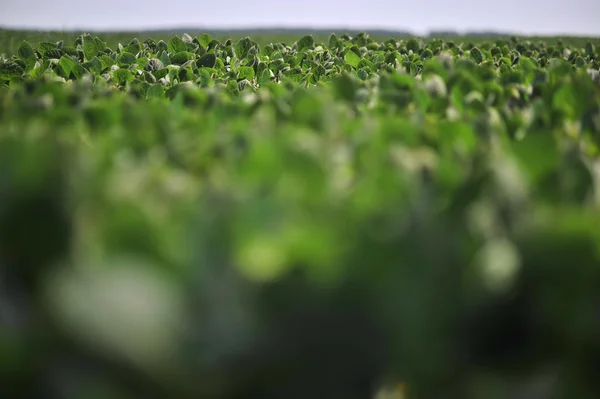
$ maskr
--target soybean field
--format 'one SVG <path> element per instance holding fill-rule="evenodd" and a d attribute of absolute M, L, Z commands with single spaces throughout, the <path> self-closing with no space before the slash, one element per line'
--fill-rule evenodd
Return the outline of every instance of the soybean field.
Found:
<path fill-rule="evenodd" d="M 2 397 L 57 398 L 385 399 L 598 398 L 600 347 L 600 39 L 524 37 L 383 37 L 365 32 L 251 36 L 191 32 L 172 35 L 3 31 L 0 35 L 0 371 Z"/>

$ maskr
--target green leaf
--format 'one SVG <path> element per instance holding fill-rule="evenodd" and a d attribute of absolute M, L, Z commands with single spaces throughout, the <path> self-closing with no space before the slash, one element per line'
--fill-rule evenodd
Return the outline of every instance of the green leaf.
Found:
<path fill-rule="evenodd" d="M 163 40 L 159 40 L 156 46 L 156 54 L 160 54 L 162 52 L 168 52 L 169 50 L 168 46 Z"/>
<path fill-rule="evenodd" d="M 50 49 L 52 50 L 48 50 L 44 53 L 43 58 L 48 59 L 60 59 L 64 54 L 64 52 L 60 50 L 56 49 Z"/>
<path fill-rule="evenodd" d="M 123 52 L 126 53 L 128 53 L 136 57 L 141 50 L 141 45 L 138 43 L 133 43 L 135 44 L 131 44 L 123 48 Z"/>
<path fill-rule="evenodd" d="M 154 75 L 157 80 L 162 78 L 168 75 L 169 73 L 169 69 L 165 67 L 155 71 L 153 75 Z"/>
<path fill-rule="evenodd" d="M 216 48 L 218 45 L 219 47 L 221 43 L 218 41 L 214 39 L 208 44 L 207 51 L 209 51 Z"/>
<path fill-rule="evenodd" d="M 171 60 L 169 56 L 166 52 L 163 52 L 160 56 L 160 60 L 165 66 L 167 65 L 171 65 Z"/>
<path fill-rule="evenodd" d="M 73 68 L 72 69 L 71 73 L 75 79 L 78 79 L 82 77 L 86 72 L 86 71 L 82 64 L 78 63 L 75 63 Z"/>
<path fill-rule="evenodd" d="M 178 76 L 178 80 L 181 82 L 192 81 L 196 78 L 195 77 L 191 69 L 189 68 L 181 68 L 179 71 Z"/>
<path fill-rule="evenodd" d="M 420 49 L 421 45 L 420 47 L 419 41 L 414 38 L 412 38 L 407 41 L 406 46 L 407 50 L 411 51 L 414 53 L 418 53 Z"/>
<path fill-rule="evenodd" d="M 30 43 L 24 40 L 18 49 L 17 54 L 19 58 L 24 62 L 26 66 L 25 71 L 29 71 L 35 66 L 37 59 L 33 48 Z"/>
<path fill-rule="evenodd" d="M 346 53 L 345 57 L 345 61 L 349 64 L 355 68 L 357 68 L 361 60 L 360 56 L 350 50 Z"/>
<path fill-rule="evenodd" d="M 368 79 L 369 78 L 369 74 L 364 68 L 360 68 L 357 72 L 357 77 L 358 75 L 359 79 L 363 80 L 363 81 Z"/>
<path fill-rule="evenodd" d="M 145 69 L 145 68 L 149 62 L 149 59 L 146 57 L 138 57 L 135 63 L 139 69 Z"/>
<path fill-rule="evenodd" d="M 213 82 L 211 76 L 209 72 L 206 68 L 203 68 L 198 71 L 199 77 L 199 83 L 201 87 L 209 87 L 213 85 Z"/>
<path fill-rule="evenodd" d="M 43 75 L 50 65 L 50 61 L 48 60 L 42 60 L 39 66 L 34 68 L 35 69 L 31 70 L 30 74 L 34 79 L 38 78 Z"/>
<path fill-rule="evenodd" d="M 254 78 L 255 74 L 254 69 L 251 67 L 247 67 L 243 66 L 245 67 L 239 67 L 237 71 L 238 75 L 237 79 L 246 79 L 251 80 Z"/>
<path fill-rule="evenodd" d="M 332 83 L 336 93 L 338 97 L 346 101 L 351 102 L 355 100 L 357 89 L 356 82 L 352 79 L 350 75 L 344 74 L 335 79 Z"/>
<path fill-rule="evenodd" d="M 240 90 L 237 82 L 233 80 L 229 80 L 227 83 L 226 88 L 227 92 L 231 95 L 235 97 L 239 96 Z"/>
<path fill-rule="evenodd" d="M 83 49 L 84 53 L 85 59 L 89 61 L 98 56 L 99 52 L 101 51 L 95 38 L 90 35 L 85 35 L 82 40 Z"/>
<path fill-rule="evenodd" d="M 103 69 L 107 69 L 113 66 L 114 65 L 116 65 L 116 61 L 109 56 L 108 55 L 104 55 L 99 58 L 100 62 L 101 61 Z"/>
<path fill-rule="evenodd" d="M 480 64 L 483 60 L 483 55 L 480 50 L 476 47 L 473 47 L 470 51 L 470 57 L 478 64 Z"/>
<path fill-rule="evenodd" d="M 165 67 L 161 60 L 154 58 L 150 60 L 149 60 L 145 68 L 146 69 L 152 71 L 156 71 Z"/>
<path fill-rule="evenodd" d="M 24 70 L 19 64 L 9 61 L 0 65 L 0 79 L 9 80 L 12 78 L 23 76 Z"/>
<path fill-rule="evenodd" d="M 193 54 L 186 51 L 182 51 L 184 52 L 179 52 L 171 56 L 171 64 L 176 65 L 181 65 L 190 60 L 194 58 Z"/>
<path fill-rule="evenodd" d="M 58 64 L 60 68 L 59 68 L 62 73 L 60 75 L 66 79 L 69 79 L 72 71 L 75 69 L 76 64 L 74 60 L 69 56 L 67 55 L 63 55 L 60 59 Z"/>
<path fill-rule="evenodd" d="M 191 86 L 187 83 L 179 83 L 170 88 L 165 91 L 165 96 L 171 100 L 175 99 L 179 94 L 183 94 L 188 93 L 191 91 Z"/>
<path fill-rule="evenodd" d="M 196 66 L 199 68 L 205 67 L 209 68 L 213 68 L 214 67 L 216 62 L 216 58 L 215 54 L 209 53 L 211 54 L 206 54 L 200 57 L 196 63 Z"/>
<path fill-rule="evenodd" d="M 212 38 L 209 34 L 205 33 L 203 33 L 198 37 L 198 41 L 203 48 L 206 50 L 213 39 Z"/>
<path fill-rule="evenodd" d="M 332 33 L 329 38 L 328 43 L 328 48 L 330 49 L 334 49 L 338 47 L 338 39 L 334 32 Z"/>
<path fill-rule="evenodd" d="M 156 78 L 152 73 L 148 71 L 144 71 L 143 73 L 145 81 L 152 84 L 156 83 L 157 79 Z"/>
<path fill-rule="evenodd" d="M 315 43 L 314 39 L 312 35 L 307 35 L 300 39 L 297 44 L 298 50 L 299 51 L 301 52 L 307 49 L 311 49 L 314 48 Z"/>
<path fill-rule="evenodd" d="M 137 62 L 135 61 L 137 60 L 135 56 L 129 53 L 126 52 L 118 56 L 117 63 L 120 66 L 127 66 L 132 65 Z"/>
<path fill-rule="evenodd" d="M 99 57 L 95 57 L 91 59 L 91 60 L 88 64 L 88 69 L 92 74 L 99 75 L 101 74 L 103 69 L 103 65 L 101 61 L 97 58 Z"/>
<path fill-rule="evenodd" d="M 51 42 L 40 42 L 38 45 L 38 49 L 39 53 L 43 56 L 45 56 L 46 52 L 52 50 L 57 50 L 56 48 L 56 44 Z"/>
<path fill-rule="evenodd" d="M 113 72 L 113 73 L 112 77 L 114 81 L 120 85 L 123 85 L 127 83 L 132 81 L 134 77 L 133 76 L 129 70 L 125 69 L 118 69 Z"/>
<path fill-rule="evenodd" d="M 183 40 L 176 36 L 172 38 L 171 38 L 168 43 L 168 50 L 169 54 L 173 54 L 187 51 L 187 46 Z"/>
<path fill-rule="evenodd" d="M 160 98 L 164 98 L 165 96 L 165 87 L 159 84 L 154 84 L 149 87 L 146 93 L 146 98 L 149 99 L 153 98 L 155 99 Z"/>
<path fill-rule="evenodd" d="M 63 45 L 62 50 L 64 53 L 73 57 L 79 57 L 79 52 L 75 47 L 71 46 L 64 46 Z"/>
<path fill-rule="evenodd" d="M 106 48 L 106 43 L 97 37 L 94 37 L 94 41 L 96 46 L 96 48 L 98 51 L 99 52 L 103 52 Z"/>
<path fill-rule="evenodd" d="M 167 67 L 168 71 L 169 71 L 168 73 L 170 81 L 171 81 L 173 84 L 175 79 L 178 79 L 178 75 L 180 68 L 175 66 L 171 66 Z"/>
<path fill-rule="evenodd" d="M 266 84 L 269 82 L 270 82 L 271 77 L 271 73 L 269 69 L 264 69 L 261 74 L 258 82 L 261 86 Z"/>
<path fill-rule="evenodd" d="M 246 58 L 250 49 L 251 48 L 253 44 L 250 38 L 246 37 L 240 40 L 239 40 L 235 46 L 235 54 L 237 58 L 241 60 Z"/>

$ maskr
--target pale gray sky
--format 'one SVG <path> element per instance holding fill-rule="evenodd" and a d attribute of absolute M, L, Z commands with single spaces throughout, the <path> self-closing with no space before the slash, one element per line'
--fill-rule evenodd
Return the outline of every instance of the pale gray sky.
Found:
<path fill-rule="evenodd" d="M 410 31 L 419 34 L 426 33 L 430 30 L 451 29 L 461 32 L 467 30 L 497 30 L 528 34 L 563 34 L 600 36 L 600 0 L 496 0 L 492 1 L 460 0 L 417 0 L 405 1 L 383 0 L 310 0 L 297 1 L 273 0 L 170 0 L 100 0 L 96 1 L 74 0 L 0 0 L 0 27 L 13 27 L 55 29 L 85 29 L 92 30 L 113 29 L 128 30 L 181 27 L 217 28 L 264 27 L 297 27 L 369 29 L 380 28 Z"/>

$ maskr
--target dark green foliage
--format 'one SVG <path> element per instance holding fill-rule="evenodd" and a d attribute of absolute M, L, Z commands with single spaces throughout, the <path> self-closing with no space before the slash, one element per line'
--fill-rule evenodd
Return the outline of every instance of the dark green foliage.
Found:
<path fill-rule="evenodd" d="M 199 58 L 196 64 L 199 68 L 203 67 L 212 68 L 215 66 L 216 62 L 216 56 L 213 54 L 206 54 Z"/>

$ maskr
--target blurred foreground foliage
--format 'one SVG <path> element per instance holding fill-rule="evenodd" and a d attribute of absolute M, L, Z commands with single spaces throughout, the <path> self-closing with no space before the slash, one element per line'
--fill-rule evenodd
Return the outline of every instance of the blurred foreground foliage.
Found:
<path fill-rule="evenodd" d="M 333 58 L 328 68 L 324 49 L 305 37 L 284 53 L 311 53 L 297 75 L 314 74 L 323 61 L 322 84 L 302 82 L 274 73 L 261 81 L 247 70 L 210 72 L 217 82 L 141 98 L 133 83 L 86 73 L 75 77 L 73 65 L 63 79 L 65 61 L 41 77 L 12 76 L 0 91 L 0 373 L 3 397 L 68 398 L 373 398 L 378 387 L 402 383 L 405 398 L 595 398 L 600 387 L 600 213 L 598 145 L 600 141 L 600 100 L 595 49 L 556 52 L 543 66 L 515 52 L 527 43 L 513 42 L 505 57 L 492 45 L 443 55 L 444 42 L 400 42 L 379 49 L 365 36 L 329 40 Z M 254 44 L 243 41 L 222 45 L 239 50 L 231 63 L 237 69 Z M 24 46 L 18 57 L 32 71 L 41 60 Z M 202 79 L 202 65 L 189 71 Z"/>

